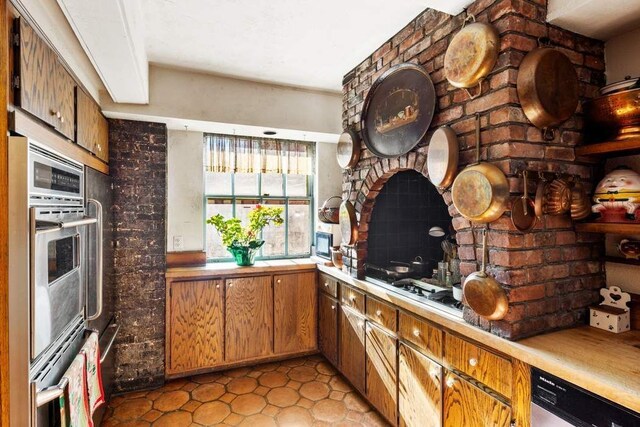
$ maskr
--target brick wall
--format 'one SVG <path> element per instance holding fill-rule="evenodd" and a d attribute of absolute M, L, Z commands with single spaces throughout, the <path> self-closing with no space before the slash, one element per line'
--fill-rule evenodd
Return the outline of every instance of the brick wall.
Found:
<path fill-rule="evenodd" d="M 590 188 L 594 181 L 592 166 L 575 159 L 574 147 L 581 142 L 583 123 L 581 109 L 561 127 L 553 142 L 544 141 L 540 131 L 528 122 L 519 104 L 516 88 L 518 68 L 526 53 L 535 48 L 539 37 L 548 35 L 553 46 L 565 53 L 575 65 L 580 82 L 580 100 L 593 97 L 604 82 L 604 43 L 546 24 L 546 0 L 478 0 L 467 8 L 479 22 L 491 22 L 500 33 L 501 45 L 497 64 L 483 84 L 482 96 L 472 101 L 465 92 L 448 84 L 443 71 L 444 55 L 450 39 L 461 27 L 467 14 L 452 16 L 428 9 L 412 21 L 343 78 L 343 125 L 360 128 L 359 121 L 364 100 L 373 81 L 392 66 L 404 62 L 420 63 L 430 74 L 439 100 L 430 133 L 413 151 L 399 158 L 380 160 L 363 147 L 363 154 L 353 176 L 357 180 L 348 197 L 355 204 L 359 219 L 359 240 L 353 259 L 346 258 L 345 270 L 362 277 L 367 254 L 367 232 L 376 196 L 389 177 L 401 170 L 414 169 L 426 175 L 427 142 L 433 130 L 442 125 L 450 125 L 459 136 L 461 169 L 474 159 L 474 112 L 482 115 L 482 156 L 507 173 L 513 196 L 522 192 L 522 183 L 515 173 L 521 169 L 553 171 L 580 175 Z M 466 306 L 463 314 L 467 321 L 500 336 L 515 339 L 558 328 L 567 327 L 585 321 L 586 306 L 598 300 L 598 289 L 604 286 L 603 264 L 598 260 L 604 251 L 601 236 L 575 232 L 568 216 L 547 216 L 531 233 L 522 234 L 514 230 L 508 212 L 488 227 L 489 271 L 506 289 L 511 307 L 505 319 L 491 322 L 481 319 Z M 471 223 L 460 216 L 451 202 L 451 195 L 449 189 L 441 195 L 449 207 L 460 247 L 461 271 L 464 276 L 476 270 L 475 257 L 482 255 L 479 249 L 480 235 L 476 234 L 475 254 Z M 343 188 L 345 198 L 351 187 L 345 173 Z"/>
<path fill-rule="evenodd" d="M 120 330 L 116 344 L 116 391 L 125 391 L 149 387 L 162 384 L 164 380 L 165 290 L 164 274 L 165 268 L 166 157 L 167 149 L 167 130 L 164 124 L 119 120 L 110 120 L 110 169 L 114 185 L 113 216 L 115 245 L 114 260 L 114 271 L 116 291 L 115 311 Z"/>

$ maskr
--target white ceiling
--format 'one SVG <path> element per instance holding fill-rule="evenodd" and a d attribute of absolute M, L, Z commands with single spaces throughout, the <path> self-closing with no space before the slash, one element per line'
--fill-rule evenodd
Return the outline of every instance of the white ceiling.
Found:
<path fill-rule="evenodd" d="M 640 27 L 640 0 L 548 0 L 547 20 L 551 23 L 578 33 L 601 40 L 606 40 L 629 31 Z"/>

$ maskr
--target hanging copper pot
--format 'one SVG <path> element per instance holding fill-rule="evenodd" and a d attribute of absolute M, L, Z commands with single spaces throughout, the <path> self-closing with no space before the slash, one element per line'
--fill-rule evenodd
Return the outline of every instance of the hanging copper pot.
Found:
<path fill-rule="evenodd" d="M 478 93 L 472 96 L 467 89 L 467 92 L 472 99 L 481 94 L 481 82 L 492 70 L 496 64 L 500 47 L 500 43 L 498 34 L 494 27 L 488 24 L 475 22 L 475 16 L 469 15 L 465 23 L 469 20 L 474 21 L 472 24 L 466 25 L 453 37 L 445 54 L 444 63 L 444 72 L 447 79 L 452 86 L 466 89 L 478 86 Z"/>
<path fill-rule="evenodd" d="M 358 163 L 360 156 L 360 139 L 358 133 L 351 129 L 348 129 L 340 135 L 337 147 L 337 162 L 342 169 L 351 169 Z"/>

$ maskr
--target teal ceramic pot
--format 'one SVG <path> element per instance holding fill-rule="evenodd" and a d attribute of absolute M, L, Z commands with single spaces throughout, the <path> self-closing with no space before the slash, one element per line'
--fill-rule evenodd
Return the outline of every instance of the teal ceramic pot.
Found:
<path fill-rule="evenodd" d="M 238 266 L 250 266 L 254 264 L 256 255 L 259 249 L 266 241 L 261 240 L 252 242 L 248 245 L 232 245 L 226 248 L 233 256 Z"/>

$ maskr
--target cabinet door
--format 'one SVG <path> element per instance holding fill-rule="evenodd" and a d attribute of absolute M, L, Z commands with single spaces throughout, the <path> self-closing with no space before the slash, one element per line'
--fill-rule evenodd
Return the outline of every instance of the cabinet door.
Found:
<path fill-rule="evenodd" d="M 222 362 L 224 345 L 223 292 L 223 283 L 219 280 L 198 280 L 200 281 L 177 282 L 170 283 L 170 368 L 172 372 L 180 372 L 209 367 Z"/>
<path fill-rule="evenodd" d="M 60 62 L 56 59 L 55 87 L 54 94 L 55 126 L 58 131 L 71 140 L 75 139 L 75 109 L 74 102 L 76 83 Z"/>
<path fill-rule="evenodd" d="M 401 342 L 399 346 L 399 405 L 400 425 L 412 427 L 440 427 L 442 423 L 442 367 L 438 364 L 419 352 Z"/>
<path fill-rule="evenodd" d="M 226 321 L 225 334 L 225 362 L 231 362 L 271 355 L 273 351 L 273 299 L 272 276 L 251 277 L 225 280 L 225 317 Z"/>
<path fill-rule="evenodd" d="M 321 352 L 334 366 L 338 366 L 338 311 L 339 307 L 337 301 L 324 293 L 320 293 L 319 297 L 319 326 L 318 347 Z"/>
<path fill-rule="evenodd" d="M 340 328 L 339 342 L 339 365 L 342 372 L 347 379 L 361 392 L 365 393 L 365 320 L 363 316 L 343 305 L 340 305 Z"/>
<path fill-rule="evenodd" d="M 275 336 L 274 343 L 274 350 L 275 354 L 290 353 L 317 349 L 317 297 L 316 276 L 315 272 L 280 275 L 274 276 L 274 332 Z"/>
<path fill-rule="evenodd" d="M 27 23 L 24 19 L 18 18 L 15 23 L 16 29 L 19 33 L 20 40 L 17 58 L 16 71 L 19 76 L 19 87 L 15 93 L 16 104 L 54 127 L 57 123 L 54 107 L 55 79 L 57 61 L 54 53 Z"/>
<path fill-rule="evenodd" d="M 450 372 L 446 374 L 444 394 L 444 427 L 457 427 L 461 426 L 470 427 L 506 427 L 510 426 L 511 420 L 511 408 L 507 405 L 499 400 L 483 391 L 466 380 Z"/>
<path fill-rule="evenodd" d="M 81 88 L 76 88 L 76 143 L 93 153 L 103 161 L 108 162 L 108 123 L 102 114 L 98 105 Z"/>
<path fill-rule="evenodd" d="M 384 331 L 370 322 L 367 322 L 366 329 L 366 395 L 377 410 L 393 425 L 397 425 L 397 341 L 396 337 Z"/>

